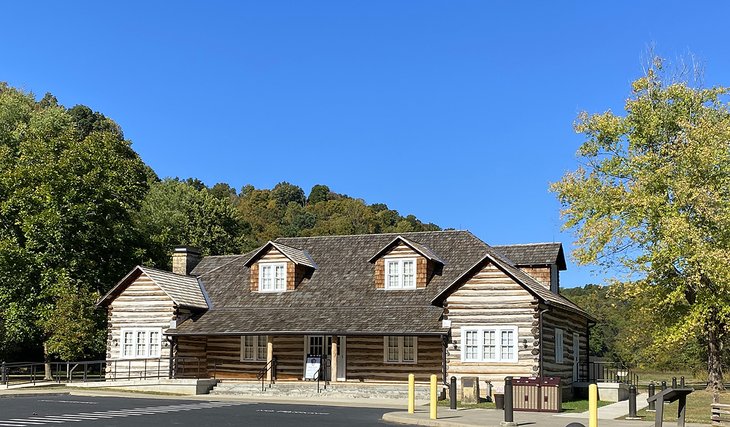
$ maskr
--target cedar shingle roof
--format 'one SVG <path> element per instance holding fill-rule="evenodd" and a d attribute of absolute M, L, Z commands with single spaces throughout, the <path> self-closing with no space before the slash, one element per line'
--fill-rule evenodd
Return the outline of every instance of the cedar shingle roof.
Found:
<path fill-rule="evenodd" d="M 444 261 L 429 248 L 421 244 L 408 239 L 400 235 L 398 235 L 368 260 L 371 262 L 373 262 L 389 249 L 394 246 L 399 242 L 402 242 L 414 250 L 428 259 L 439 263 L 440 264 L 444 264 Z"/>
<path fill-rule="evenodd" d="M 203 292 L 197 278 L 192 276 L 186 276 L 149 267 L 137 266 L 103 297 L 99 301 L 97 305 L 103 306 L 107 305 L 130 284 L 138 277 L 142 274 L 146 275 L 170 297 L 177 306 L 198 309 L 208 309 L 209 307 Z"/>
<path fill-rule="evenodd" d="M 274 247 L 275 248 L 294 263 L 317 269 L 316 263 L 312 259 L 307 252 L 301 249 L 289 246 L 282 243 L 269 241 L 269 242 L 256 251 L 246 262 L 245 265 L 249 266 L 270 247 Z"/>
<path fill-rule="evenodd" d="M 382 334 L 387 333 L 442 334 L 447 331 L 440 326 L 442 310 L 438 305 L 443 296 L 455 289 L 466 274 L 490 260 L 542 301 L 584 314 L 582 310 L 561 296 L 554 294 L 523 272 L 502 252 L 495 250 L 467 231 L 414 232 L 413 233 L 281 238 L 270 243 L 280 248 L 292 248 L 307 254 L 318 267 L 300 283 L 295 291 L 276 293 L 260 293 L 249 290 L 250 270 L 246 265 L 264 248 L 239 256 L 205 257 L 191 273 L 198 276 L 211 301 L 213 308 L 198 318 L 184 322 L 168 333 L 184 335 L 193 334 L 294 333 Z M 400 237 L 414 245 L 425 248 L 442 261 L 441 271 L 433 277 L 425 289 L 385 291 L 374 287 L 374 269 L 369 259 Z"/>
<path fill-rule="evenodd" d="M 556 263 L 560 270 L 566 270 L 566 265 L 561 243 L 533 243 L 529 244 L 497 245 L 491 247 L 500 252 L 518 266 L 527 266 L 546 265 Z"/>

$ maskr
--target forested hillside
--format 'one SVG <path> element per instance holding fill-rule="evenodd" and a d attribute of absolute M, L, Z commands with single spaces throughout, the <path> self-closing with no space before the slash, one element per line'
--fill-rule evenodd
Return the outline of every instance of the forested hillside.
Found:
<path fill-rule="evenodd" d="M 243 253 L 279 236 L 294 236 L 439 230 L 439 226 L 423 223 L 412 215 L 404 216 L 382 204 L 367 204 L 362 200 L 333 192 L 325 185 L 316 185 L 307 193 L 298 186 L 282 181 L 271 189 L 258 189 L 248 185 L 238 190 L 223 182 L 209 187 L 197 179 L 160 179 L 150 167 L 144 164 L 115 122 L 83 105 L 65 108 L 49 93 L 39 101 L 32 95 L 0 83 L 0 360 L 42 357 L 69 360 L 103 356 L 106 313 L 93 307 L 96 300 L 137 263 L 169 268 L 171 248 L 181 244 L 197 246 L 206 254 Z"/>

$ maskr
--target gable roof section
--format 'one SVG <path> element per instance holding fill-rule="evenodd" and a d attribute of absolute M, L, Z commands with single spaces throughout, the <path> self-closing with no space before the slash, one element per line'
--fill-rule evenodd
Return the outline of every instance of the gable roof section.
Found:
<path fill-rule="evenodd" d="M 486 245 L 468 231 L 425 232 L 401 233 L 401 237 L 420 244 L 443 256 L 444 265 L 425 288 L 413 290 L 378 290 L 374 284 L 375 268 L 368 261 L 371 256 L 396 238 L 397 233 L 362 235 L 279 238 L 274 243 L 300 249 L 311 255 L 319 267 L 303 278 L 295 291 L 276 293 L 261 293 L 250 290 L 250 270 L 244 263 L 253 258 L 261 249 L 236 257 L 205 257 L 193 271 L 208 294 L 213 308 L 198 318 L 187 320 L 168 333 L 182 335 L 207 334 L 215 335 L 236 332 L 260 333 L 291 332 L 315 332 L 331 327 L 343 334 L 363 334 L 388 331 L 398 322 L 400 333 L 427 334 L 445 334 L 449 330 L 443 328 L 440 321 L 443 309 L 432 305 L 431 300 L 457 278 L 460 274 L 482 258 Z"/>
<path fill-rule="evenodd" d="M 398 235 L 375 254 L 368 261 L 372 263 L 400 241 L 415 251 L 429 260 L 437 262 L 443 265 L 446 263 L 430 249 L 424 245 L 406 238 L 401 235 Z"/>
<path fill-rule="evenodd" d="M 149 267 L 137 266 L 119 282 L 105 295 L 98 301 L 97 306 L 107 306 L 135 280 L 141 275 L 144 274 L 148 277 L 168 295 L 177 306 L 198 309 L 209 309 L 206 297 L 197 278 L 192 276 L 185 276 Z"/>
<path fill-rule="evenodd" d="M 289 246 L 279 242 L 269 241 L 252 255 L 244 265 L 249 267 L 270 248 L 275 248 L 290 260 L 296 264 L 303 265 L 311 268 L 316 269 L 317 265 L 307 252 L 301 249 Z"/>
<path fill-rule="evenodd" d="M 546 304 L 556 306 L 579 314 L 595 322 L 593 317 L 576 305 L 571 301 L 564 297 L 551 291 L 514 265 L 499 257 L 491 247 L 486 255 L 472 267 L 466 271 L 450 285 L 434 298 L 432 302 L 436 304 L 440 304 L 463 283 L 463 281 L 472 275 L 488 261 L 490 261 L 506 274 L 521 285 L 529 292 Z"/>
<path fill-rule="evenodd" d="M 526 266 L 547 265 L 555 263 L 561 271 L 566 269 L 566 264 L 562 244 L 557 243 L 537 243 L 506 245 L 492 246 L 492 248 L 501 253 L 515 264 L 519 266 Z"/>

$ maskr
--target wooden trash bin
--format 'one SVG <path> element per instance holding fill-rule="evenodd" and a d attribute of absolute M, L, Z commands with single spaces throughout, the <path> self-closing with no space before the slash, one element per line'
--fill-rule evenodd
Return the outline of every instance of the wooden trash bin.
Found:
<path fill-rule="evenodd" d="M 562 404 L 561 378 L 557 377 L 523 377 L 513 379 L 513 407 L 515 411 L 550 412 L 560 412 Z"/>

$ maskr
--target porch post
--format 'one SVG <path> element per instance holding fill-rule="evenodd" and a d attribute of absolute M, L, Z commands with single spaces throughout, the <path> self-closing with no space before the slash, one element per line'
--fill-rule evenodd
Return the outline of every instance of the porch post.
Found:
<path fill-rule="evenodd" d="M 267 366 L 273 366 L 271 365 L 273 358 L 273 336 L 271 335 L 267 335 L 267 358 L 266 360 Z M 272 369 L 270 369 L 266 371 L 266 381 L 270 382 L 272 379 Z"/>
<path fill-rule="evenodd" d="M 330 380 L 336 383 L 337 379 L 337 367 L 338 345 L 338 336 L 332 336 L 331 353 L 331 365 Z"/>

